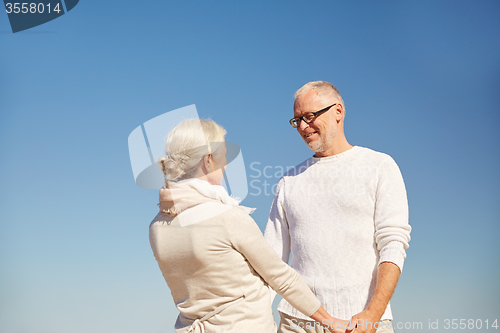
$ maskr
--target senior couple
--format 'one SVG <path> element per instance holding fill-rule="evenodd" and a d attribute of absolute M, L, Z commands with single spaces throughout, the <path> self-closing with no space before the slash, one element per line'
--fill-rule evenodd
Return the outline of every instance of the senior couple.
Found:
<path fill-rule="evenodd" d="M 313 152 L 313 156 L 287 172 L 278 183 L 264 236 L 249 214 L 251 210 L 230 197 L 221 184 L 226 164 L 225 130 L 212 121 L 188 120 L 181 123 L 169 134 L 166 144 L 166 155 L 158 161 L 165 175 L 165 185 L 160 191 L 160 211 L 150 226 L 150 241 L 152 249 L 179 312 L 175 327 L 176 333 L 227 332 L 249 333 L 294 332 L 331 332 L 382 333 L 393 332 L 390 301 L 402 269 L 411 229 L 408 223 L 408 207 L 404 182 L 398 166 L 390 156 L 367 148 L 350 145 L 344 134 L 345 105 L 337 89 L 326 81 L 309 82 L 296 92 L 291 124 Z M 278 328 L 273 319 L 271 305 L 276 292 L 284 298 L 278 307 L 281 318 Z"/>

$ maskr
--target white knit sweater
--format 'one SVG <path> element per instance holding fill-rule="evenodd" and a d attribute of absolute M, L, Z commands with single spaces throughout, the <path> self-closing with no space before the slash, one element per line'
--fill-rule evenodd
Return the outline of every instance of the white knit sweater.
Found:
<path fill-rule="evenodd" d="M 284 261 L 288 263 L 291 251 L 290 265 L 301 275 L 324 307 L 332 316 L 347 320 L 365 309 L 375 289 L 378 263 L 392 262 L 402 269 L 410 236 L 411 228 L 408 223 L 408 207 L 405 186 L 398 166 L 390 156 L 365 148 L 356 146 L 343 153 L 323 158 L 310 158 L 285 174 L 278 185 L 265 232 L 265 239 Z M 283 299 L 279 305 L 278 310 L 294 317 L 309 320 Z M 382 319 L 393 319 L 389 304 Z"/>

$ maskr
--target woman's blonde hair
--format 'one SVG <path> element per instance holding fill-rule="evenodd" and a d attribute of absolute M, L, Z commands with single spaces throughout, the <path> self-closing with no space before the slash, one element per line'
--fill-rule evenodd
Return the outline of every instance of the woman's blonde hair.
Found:
<path fill-rule="evenodd" d="M 167 180 L 172 180 L 190 178 L 198 169 L 202 163 L 204 156 L 208 154 L 216 155 L 221 152 L 222 143 L 226 132 L 220 125 L 211 120 L 189 119 L 178 124 L 169 134 L 166 143 L 166 156 L 160 157 L 157 161 L 161 168 Z"/>

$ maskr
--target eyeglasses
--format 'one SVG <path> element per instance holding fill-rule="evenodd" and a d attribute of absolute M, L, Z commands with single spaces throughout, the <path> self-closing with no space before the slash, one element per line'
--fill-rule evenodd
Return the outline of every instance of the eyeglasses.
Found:
<path fill-rule="evenodd" d="M 335 103 L 325 108 L 315 112 L 311 112 L 306 114 L 301 117 L 297 117 L 293 118 L 289 121 L 292 126 L 292 127 L 296 128 L 301 125 L 300 124 L 301 119 L 307 123 L 310 123 L 314 121 L 315 121 L 318 116 L 327 111 L 332 107 L 336 105 L 338 103 Z"/>

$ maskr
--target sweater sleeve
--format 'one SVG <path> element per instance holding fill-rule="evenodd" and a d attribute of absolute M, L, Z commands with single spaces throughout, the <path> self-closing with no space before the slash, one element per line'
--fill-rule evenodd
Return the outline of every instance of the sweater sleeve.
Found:
<path fill-rule="evenodd" d="M 250 216 L 243 213 L 238 215 L 238 221 L 228 222 L 227 227 L 229 237 L 235 249 L 243 255 L 258 274 L 279 294 L 298 310 L 308 317 L 313 314 L 320 308 L 320 303 L 297 272 L 285 263 L 277 256 L 275 252 L 265 240 L 259 228 Z"/>
<path fill-rule="evenodd" d="M 284 194 L 284 180 L 282 177 L 277 186 L 276 192 L 274 197 L 264 235 L 265 239 L 282 260 L 286 263 L 288 263 L 290 254 L 290 240 L 289 229 L 284 209 L 283 210 Z"/>
<path fill-rule="evenodd" d="M 284 184 L 284 179 L 282 178 L 278 183 L 277 187 L 271 208 L 270 213 L 264 234 L 264 237 L 267 242 L 284 262 L 288 264 L 291 249 L 290 246 L 290 240 L 289 229 L 284 209 L 283 210 Z M 271 303 L 272 303 L 277 293 L 270 287 Z"/>
<path fill-rule="evenodd" d="M 411 228 L 408 222 L 408 205 L 406 191 L 402 175 L 395 161 L 389 157 L 380 167 L 376 195 L 375 213 L 374 217 L 375 221 L 375 239 L 379 253 L 379 264 L 383 262 L 391 262 L 395 264 L 402 270 L 406 253 L 405 251 L 409 246 Z"/>

